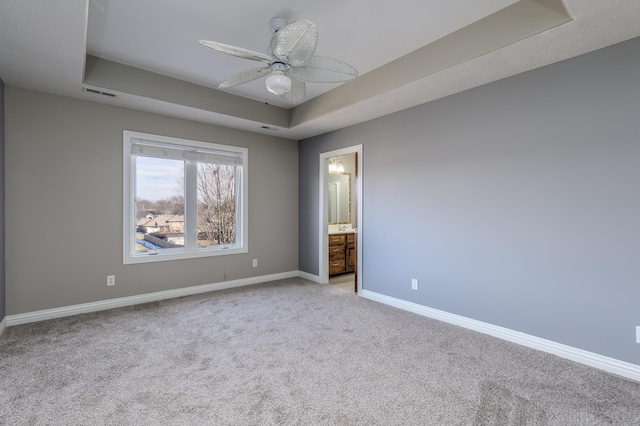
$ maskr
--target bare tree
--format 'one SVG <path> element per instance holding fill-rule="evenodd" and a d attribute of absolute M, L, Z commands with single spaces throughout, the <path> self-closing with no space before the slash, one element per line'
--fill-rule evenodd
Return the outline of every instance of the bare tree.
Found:
<path fill-rule="evenodd" d="M 174 214 L 179 215 L 184 214 L 184 196 L 181 194 L 177 195 L 174 195 L 169 198 L 157 201 L 156 204 L 158 211 L 163 214 Z"/>
<path fill-rule="evenodd" d="M 136 198 L 135 202 L 136 206 L 136 217 L 140 217 L 145 215 L 146 213 L 147 212 L 153 210 L 154 206 L 155 206 L 154 202 L 150 201 L 146 199 L 142 199 Z"/>
<path fill-rule="evenodd" d="M 236 166 L 226 165 L 199 163 L 197 176 L 198 204 L 198 223 L 199 239 L 206 239 L 211 244 L 227 244 L 235 242 L 236 226 Z"/>

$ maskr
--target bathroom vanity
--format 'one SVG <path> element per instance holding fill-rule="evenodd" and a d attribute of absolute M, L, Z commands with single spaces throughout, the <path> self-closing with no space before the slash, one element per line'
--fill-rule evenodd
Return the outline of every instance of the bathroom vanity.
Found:
<path fill-rule="evenodd" d="M 340 274 L 355 272 L 356 262 L 355 237 L 355 232 L 344 232 L 342 233 L 329 234 L 329 242 L 328 246 L 329 254 L 329 276 L 339 275 Z"/>

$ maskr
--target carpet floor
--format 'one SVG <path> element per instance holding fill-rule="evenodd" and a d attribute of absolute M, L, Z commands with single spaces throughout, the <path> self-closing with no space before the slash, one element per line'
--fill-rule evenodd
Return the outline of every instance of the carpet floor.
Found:
<path fill-rule="evenodd" d="M 640 425 L 640 383 L 522 346 L 360 298 L 351 292 L 298 279 L 290 279 L 13 327 L 9 327 L 0 339 L 0 425 L 482 425 Z"/>

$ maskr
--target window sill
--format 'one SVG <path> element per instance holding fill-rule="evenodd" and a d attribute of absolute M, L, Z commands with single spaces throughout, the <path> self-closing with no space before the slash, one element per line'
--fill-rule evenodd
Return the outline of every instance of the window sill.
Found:
<path fill-rule="evenodd" d="M 191 259 L 198 258 L 247 253 L 248 249 L 241 247 L 236 247 L 230 246 L 227 248 L 221 248 L 217 247 L 212 249 L 203 248 L 192 251 L 165 249 L 161 251 L 138 253 L 139 254 L 125 256 L 123 260 L 123 264 L 135 264 L 156 262 Z"/>

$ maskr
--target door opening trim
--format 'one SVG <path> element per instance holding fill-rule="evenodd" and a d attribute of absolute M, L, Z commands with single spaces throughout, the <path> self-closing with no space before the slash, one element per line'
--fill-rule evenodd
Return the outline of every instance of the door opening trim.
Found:
<path fill-rule="evenodd" d="M 319 253 L 318 257 L 319 265 L 319 273 L 320 283 L 324 284 L 328 284 L 329 280 L 328 243 L 328 197 L 327 180 L 329 159 L 335 157 L 356 153 L 355 195 L 357 202 L 356 219 L 357 217 L 356 250 L 356 266 L 357 270 L 356 277 L 357 292 L 360 294 L 362 290 L 363 277 L 362 260 L 362 240 L 364 228 L 362 219 L 363 215 L 363 180 L 364 176 L 363 161 L 363 145 L 361 144 L 327 152 L 321 153 L 319 157 L 319 222 L 318 226 L 319 238 Z"/>

